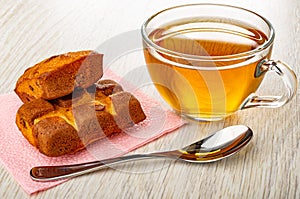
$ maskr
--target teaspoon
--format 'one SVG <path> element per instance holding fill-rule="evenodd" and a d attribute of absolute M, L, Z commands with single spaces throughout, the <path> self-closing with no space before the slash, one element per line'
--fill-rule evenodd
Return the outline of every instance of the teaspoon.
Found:
<path fill-rule="evenodd" d="M 51 166 L 41 166 L 35 167 L 30 170 L 30 175 L 33 180 L 38 181 L 50 181 L 63 179 L 77 176 L 101 169 L 118 163 L 122 163 L 134 160 L 150 158 L 168 158 L 195 163 L 204 163 L 217 161 L 232 155 L 236 153 L 249 143 L 253 135 L 252 131 L 249 127 L 242 125 L 234 125 L 220 130 L 203 139 L 181 149 L 168 151 L 150 153 L 146 154 L 136 154 L 124 156 L 97 161 L 71 165 Z"/>

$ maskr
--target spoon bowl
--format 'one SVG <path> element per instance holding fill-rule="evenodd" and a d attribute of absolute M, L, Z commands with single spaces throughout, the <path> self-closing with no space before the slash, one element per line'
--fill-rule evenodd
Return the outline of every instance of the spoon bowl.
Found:
<path fill-rule="evenodd" d="M 38 181 L 50 181 L 63 179 L 77 176 L 95 171 L 118 163 L 122 163 L 135 160 L 150 158 L 168 158 L 195 163 L 206 163 L 220 160 L 230 156 L 240 151 L 243 147 L 247 145 L 253 136 L 253 132 L 249 127 L 242 125 L 234 125 L 220 130 L 201 140 L 187 146 L 181 149 L 143 154 L 136 154 L 124 156 L 97 161 L 71 165 L 51 166 L 41 166 L 35 167 L 30 170 L 30 175 L 33 180 Z"/>

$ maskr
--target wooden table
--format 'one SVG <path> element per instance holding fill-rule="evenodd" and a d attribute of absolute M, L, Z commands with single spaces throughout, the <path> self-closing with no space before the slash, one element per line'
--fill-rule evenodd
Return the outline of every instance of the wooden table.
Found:
<path fill-rule="evenodd" d="M 236 124 L 243 124 L 252 128 L 255 136 L 249 146 L 236 155 L 224 160 L 214 163 L 200 165 L 174 162 L 175 161 L 145 161 L 127 164 L 78 177 L 52 189 L 32 195 L 31 198 L 300 198 L 300 109 L 299 94 L 294 99 L 284 107 L 276 109 L 251 109 L 242 111 L 219 122 L 205 123 L 191 123 L 137 150 L 136 152 L 146 152 L 183 146 L 225 126 Z M 28 67 L 52 55 L 64 52 L 86 49 L 95 49 L 111 38 L 129 31 L 138 30 L 145 19 L 152 14 L 164 8 L 185 3 L 192 3 L 196 1 L 152 0 L 141 1 L 135 0 L 111 1 L 88 0 L 90 1 L 66 0 L 40 1 L 36 0 L 20 1 L 15 0 L 9 1 L 1 0 L 0 5 L 0 82 L 1 88 L 0 93 L 12 92 L 17 79 L 24 71 Z M 249 0 L 242 1 L 230 0 L 226 3 L 244 7 L 260 13 L 271 21 L 277 31 L 273 53 L 273 57 L 284 61 L 290 64 L 300 77 L 300 0 L 275 0 L 271 1 Z M 24 198 L 29 197 L 1 164 L 0 169 L 0 198 Z M 142 53 L 131 53 L 129 58 L 123 58 L 119 65 L 121 74 L 124 67 L 131 70 L 131 66 L 144 64 Z M 281 86 L 274 76 L 269 76 L 265 82 L 272 87 L 264 86 L 263 92 L 269 93 L 275 90 L 280 90 Z"/>

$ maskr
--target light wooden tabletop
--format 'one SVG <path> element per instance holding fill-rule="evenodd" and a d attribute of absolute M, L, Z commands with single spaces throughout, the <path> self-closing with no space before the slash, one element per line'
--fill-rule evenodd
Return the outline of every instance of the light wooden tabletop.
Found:
<path fill-rule="evenodd" d="M 291 102 L 282 108 L 274 109 L 261 108 L 244 110 L 219 122 L 211 122 L 191 123 L 137 150 L 136 152 L 147 152 L 167 149 L 173 147 L 181 147 L 225 126 L 236 124 L 243 124 L 251 127 L 254 133 L 254 138 L 246 148 L 236 155 L 221 161 L 204 165 L 182 163 L 171 161 L 143 161 L 123 165 L 78 177 L 51 189 L 30 196 L 26 194 L 4 167 L 0 164 L 0 198 L 7 198 L 166 198 L 300 198 L 300 103 L 298 93 Z M 138 30 L 145 19 L 154 13 L 164 8 L 185 3 L 196 3 L 191 0 L 143 0 L 103 1 L 95 0 L 84 1 L 78 0 L 64 0 L 42 1 L 35 0 L 21 1 L 16 0 L 8 1 L 0 0 L 0 94 L 12 92 L 16 81 L 26 68 L 52 55 L 72 51 L 87 49 L 95 49 L 106 41 L 115 36 L 128 32 Z M 271 1 L 249 0 L 227 0 L 227 4 L 235 5 L 250 9 L 264 16 L 271 21 L 276 31 L 276 37 L 272 57 L 287 62 L 295 71 L 300 77 L 300 0 L 275 0 Z M 131 66 L 144 64 L 142 53 L 136 52 L 118 62 L 120 76 L 125 66 L 129 71 Z M 282 85 L 274 76 L 268 76 L 264 82 L 263 92 L 270 93 L 281 89 Z M 220 3 L 225 1 L 208 1 Z"/>

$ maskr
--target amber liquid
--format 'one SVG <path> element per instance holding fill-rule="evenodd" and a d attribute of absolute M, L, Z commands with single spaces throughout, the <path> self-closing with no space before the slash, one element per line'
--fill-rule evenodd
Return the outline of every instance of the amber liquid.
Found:
<path fill-rule="evenodd" d="M 270 50 L 246 57 L 240 54 L 259 48 L 268 38 L 260 31 L 238 22 L 222 20 L 210 21 L 209 22 L 202 19 L 189 19 L 185 21 L 178 21 L 159 28 L 153 31 L 149 34 L 149 38 L 157 45 L 174 52 L 182 53 L 183 55 L 176 55 L 158 50 L 144 43 L 145 48 L 144 53 L 149 73 L 158 91 L 168 104 L 175 110 L 183 114 L 197 119 L 210 120 L 223 117 L 239 110 L 242 105 L 250 94 L 256 91 L 262 80 L 263 76 L 256 78 L 254 74 L 258 63 L 263 59 L 269 56 Z M 234 56 L 234 58 L 216 61 L 212 56 Z M 201 56 L 205 59 L 196 59 L 192 56 Z"/>

